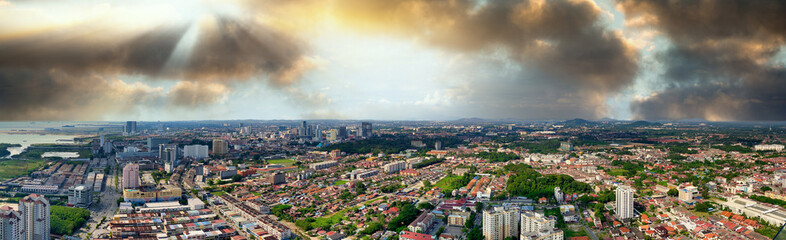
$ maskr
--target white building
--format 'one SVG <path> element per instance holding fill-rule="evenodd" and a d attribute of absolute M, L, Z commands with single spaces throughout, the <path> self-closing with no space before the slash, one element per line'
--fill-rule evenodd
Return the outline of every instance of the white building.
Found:
<path fill-rule="evenodd" d="M 25 239 L 30 240 L 48 240 L 50 232 L 50 205 L 48 201 L 45 197 L 36 194 L 32 194 L 20 200 L 19 210 L 22 213 L 23 219 L 22 223 L 24 230 Z"/>
<path fill-rule="evenodd" d="M 694 198 L 700 194 L 697 187 L 693 186 L 688 186 L 686 187 L 678 190 L 679 194 L 679 196 L 678 194 L 679 199 L 687 203 L 691 203 L 694 202 Z"/>
<path fill-rule="evenodd" d="M 309 165 L 310 168 L 316 170 L 326 169 L 338 165 L 338 162 L 336 161 L 323 161 L 325 162 L 314 163 Z"/>
<path fill-rule="evenodd" d="M 364 169 L 356 169 L 347 174 L 347 178 L 351 180 L 362 180 L 376 175 L 380 172 L 379 171 L 375 169 L 370 170 Z"/>
<path fill-rule="evenodd" d="M 93 187 L 88 187 L 84 185 L 79 185 L 77 186 L 73 186 L 68 189 L 68 203 L 74 206 L 80 207 L 84 208 L 89 206 L 92 202 L 92 197 Z"/>
<path fill-rule="evenodd" d="M 628 219 L 634 217 L 634 196 L 635 190 L 629 186 L 622 185 L 617 188 L 616 193 L 616 212 L 617 218 L 622 219 Z"/>
<path fill-rule="evenodd" d="M 720 202 L 721 205 L 729 208 L 733 213 L 741 215 L 744 214 L 750 217 L 757 217 L 767 222 L 772 225 L 779 226 L 786 224 L 786 211 L 782 208 L 766 204 L 763 204 L 756 201 L 737 196 L 729 197 L 726 202 Z"/>
<path fill-rule="evenodd" d="M 534 232 L 530 232 L 522 233 L 520 237 L 520 240 L 563 240 L 564 238 L 564 234 L 562 230 L 556 229 L 545 229 L 540 231 Z"/>
<path fill-rule="evenodd" d="M 8 206 L 2 206 L 0 209 L 0 240 L 20 240 L 24 239 L 23 233 L 22 218 L 22 214 Z"/>
<path fill-rule="evenodd" d="M 518 225 L 520 216 L 518 207 L 494 207 L 483 212 L 483 234 L 486 240 L 503 240 L 508 237 L 514 237 L 518 235 Z"/>
<path fill-rule="evenodd" d="M 206 145 L 188 145 L 183 148 L 184 153 L 184 157 L 188 157 L 199 160 L 199 159 L 203 159 L 208 157 L 208 146 Z"/>
<path fill-rule="evenodd" d="M 554 195 L 557 202 L 560 203 L 564 202 L 564 194 L 561 190 L 560 187 L 555 187 L 554 190 Z"/>
<path fill-rule="evenodd" d="M 536 232 L 545 229 L 554 229 L 556 222 L 556 217 L 550 216 L 546 216 L 540 213 L 533 211 L 522 211 L 520 216 L 521 220 L 521 233 L 523 234 L 529 232 Z"/>
<path fill-rule="evenodd" d="M 403 161 L 396 161 L 394 162 L 393 162 L 383 165 L 383 169 L 386 173 L 390 173 L 390 174 L 398 172 L 406 169 L 407 163 Z"/>
<path fill-rule="evenodd" d="M 779 152 L 783 150 L 784 149 L 784 145 L 778 144 L 762 144 L 758 145 L 755 145 L 754 148 L 755 151 L 777 151 Z"/>

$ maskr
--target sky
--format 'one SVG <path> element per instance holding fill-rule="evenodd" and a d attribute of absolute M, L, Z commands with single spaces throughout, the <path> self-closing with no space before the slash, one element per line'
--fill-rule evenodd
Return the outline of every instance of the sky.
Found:
<path fill-rule="evenodd" d="M 216 119 L 326 119 L 447 120 L 472 117 L 547 120 L 581 118 L 590 119 L 752 121 L 786 121 L 786 1 L 710 0 L 241 0 L 128 0 L 0 0 L 0 121 L 106 120 L 113 121 L 131 120 L 152 121 Z"/>

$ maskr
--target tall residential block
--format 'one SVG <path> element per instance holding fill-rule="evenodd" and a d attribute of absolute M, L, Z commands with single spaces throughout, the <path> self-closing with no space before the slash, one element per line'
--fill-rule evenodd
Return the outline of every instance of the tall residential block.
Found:
<path fill-rule="evenodd" d="M 22 220 L 22 216 L 21 212 L 15 210 L 8 206 L 2 206 L 0 209 L 0 240 L 20 240 L 24 239 L 23 232 Z"/>
<path fill-rule="evenodd" d="M 126 135 L 131 135 L 137 133 L 137 122 L 135 121 L 127 121 L 124 127 L 123 133 Z"/>
<path fill-rule="evenodd" d="M 486 240 L 503 240 L 508 237 L 514 237 L 518 236 L 518 224 L 520 220 L 519 208 L 515 207 L 494 207 L 483 212 L 483 234 Z"/>
<path fill-rule="evenodd" d="M 558 229 L 555 227 L 557 220 L 555 216 L 548 216 L 532 211 L 523 211 L 521 214 L 521 223 L 520 230 L 521 232 L 519 238 L 521 240 L 560 240 L 564 239 L 563 231 Z"/>
<path fill-rule="evenodd" d="M 19 209 L 22 214 L 23 223 L 25 239 L 30 240 L 48 240 L 50 232 L 50 205 L 47 199 L 40 195 L 32 194 L 20 200 Z"/>
<path fill-rule="evenodd" d="M 139 188 L 140 183 L 139 176 L 139 165 L 137 164 L 127 164 L 123 169 L 123 176 L 122 185 L 124 189 L 134 189 Z"/>
<path fill-rule="evenodd" d="M 213 142 L 213 155 L 223 155 L 228 153 L 228 144 L 225 140 L 219 139 L 214 139 Z"/>
<path fill-rule="evenodd" d="M 196 159 L 200 159 L 207 158 L 208 156 L 208 146 L 206 145 L 186 145 L 188 146 L 184 146 L 184 157 Z"/>
<path fill-rule="evenodd" d="M 372 124 L 368 122 L 363 122 L 362 121 L 361 126 L 358 132 L 359 137 L 366 138 L 370 138 L 374 135 L 373 134 Z"/>
<path fill-rule="evenodd" d="M 616 212 L 617 218 L 622 219 L 628 219 L 634 217 L 634 196 L 635 190 L 629 186 L 622 185 L 617 188 L 616 193 Z"/>

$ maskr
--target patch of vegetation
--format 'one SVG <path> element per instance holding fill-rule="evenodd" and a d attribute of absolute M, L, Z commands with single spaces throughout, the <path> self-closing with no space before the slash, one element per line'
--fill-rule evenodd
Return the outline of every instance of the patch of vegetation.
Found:
<path fill-rule="evenodd" d="M 291 222 L 293 221 L 293 217 L 288 213 L 287 214 L 287 210 L 291 209 L 293 207 L 290 205 L 281 204 L 283 205 L 278 205 L 271 207 L 271 214 L 272 214 L 278 217 L 279 219 Z"/>
<path fill-rule="evenodd" d="M 0 162 L 0 180 L 2 180 L 14 178 L 27 175 L 40 168 L 47 162 L 42 159 L 31 159 L 27 160 L 13 159 L 2 159 Z"/>
<path fill-rule="evenodd" d="M 396 191 L 400 189 L 405 187 L 404 185 L 398 184 L 392 184 L 390 185 L 384 186 L 379 189 L 384 193 L 391 193 Z"/>
<path fill-rule="evenodd" d="M 344 184 L 348 182 L 347 180 L 340 180 L 336 181 L 333 185 L 334 186 L 339 186 Z"/>
<path fill-rule="evenodd" d="M 20 144 L 16 144 L 0 143 L 0 157 L 5 157 L 10 155 L 10 151 L 7 150 L 7 148 L 12 147 L 21 147 L 21 145 Z"/>
<path fill-rule="evenodd" d="M 770 198 L 765 196 L 755 195 L 750 195 L 749 198 L 753 200 L 765 203 L 776 205 L 783 207 L 786 207 L 786 201 L 781 200 L 777 199 Z"/>
<path fill-rule="evenodd" d="M 506 191 L 513 196 L 525 196 L 531 199 L 535 199 L 541 197 L 549 197 L 553 196 L 554 187 L 560 187 L 563 192 L 568 193 L 591 193 L 592 189 L 589 184 L 575 181 L 572 177 L 563 174 L 557 175 L 549 175 L 543 176 L 528 165 L 524 164 L 512 164 L 504 166 L 504 169 L 515 174 L 508 179 Z"/>
<path fill-rule="evenodd" d="M 478 152 L 480 153 L 471 154 L 467 154 L 463 156 L 466 157 L 476 157 L 488 160 L 489 163 L 504 162 L 511 161 L 509 160 L 521 159 L 518 155 L 506 153 L 498 152 Z"/>
<path fill-rule="evenodd" d="M 294 160 L 290 159 L 274 159 L 270 160 L 266 160 L 266 162 L 269 164 L 278 164 L 286 167 L 293 166 L 295 162 Z"/>
<path fill-rule="evenodd" d="M 555 153 L 559 153 L 558 149 L 560 146 L 560 142 L 556 140 L 547 140 L 549 141 L 533 142 L 519 142 L 511 144 L 512 147 L 521 147 L 529 150 L 530 153 L 539 153 L 544 154 Z"/>
<path fill-rule="evenodd" d="M 50 206 L 50 233 L 58 235 L 69 235 L 73 234 L 73 232 L 82 227 L 90 216 L 90 211 L 85 209 L 68 207 L 58 206 Z"/>
<path fill-rule="evenodd" d="M 435 164 L 440 163 L 444 161 L 444 159 L 440 158 L 433 158 L 424 161 L 420 163 L 416 164 L 413 165 L 413 168 L 421 168 Z"/>
<path fill-rule="evenodd" d="M 712 148 L 719 149 L 728 152 L 737 151 L 735 152 L 746 153 L 751 153 L 754 151 L 750 148 L 736 145 L 719 145 L 715 146 L 712 146 Z"/>
<path fill-rule="evenodd" d="M 467 185 L 471 181 L 473 174 L 469 173 L 462 175 L 464 176 L 454 175 L 452 173 L 447 176 L 435 184 L 434 186 L 442 189 L 442 193 L 446 195 L 451 194 L 453 190 L 458 189 Z"/>
<path fill-rule="evenodd" d="M 411 141 L 419 140 L 428 146 L 434 146 L 435 141 L 441 141 L 443 148 L 449 148 L 457 146 L 459 144 L 463 143 L 463 141 L 457 138 L 431 138 L 427 139 L 407 138 L 398 138 L 388 139 L 379 137 L 381 138 L 367 139 L 341 143 L 320 148 L 319 151 L 329 151 L 337 149 L 348 154 L 383 153 L 388 154 L 399 153 L 405 150 L 415 148 L 411 145 Z"/>
<path fill-rule="evenodd" d="M 391 220 L 387 225 L 387 229 L 399 232 L 405 229 L 407 225 L 416 219 L 421 212 L 412 204 L 407 202 L 397 202 L 392 205 L 400 208 L 399 215 L 391 219 Z"/>
<path fill-rule="evenodd" d="M 358 208 L 350 208 L 344 209 L 326 217 L 322 217 L 316 218 L 311 217 L 295 221 L 295 225 L 302 229 L 306 231 L 313 229 L 319 228 L 324 230 L 329 229 L 334 225 L 340 222 L 345 219 L 345 213 L 349 211 L 353 211 Z"/>
<path fill-rule="evenodd" d="M 155 171 L 151 173 L 151 174 L 156 182 L 158 182 L 161 180 L 168 180 L 172 175 L 172 173 L 168 173 L 165 171 Z"/>

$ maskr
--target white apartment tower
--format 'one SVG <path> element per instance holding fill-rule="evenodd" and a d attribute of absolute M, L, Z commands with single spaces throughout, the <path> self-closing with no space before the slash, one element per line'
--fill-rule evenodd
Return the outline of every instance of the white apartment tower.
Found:
<path fill-rule="evenodd" d="M 208 146 L 206 145 L 186 145 L 188 146 L 184 146 L 184 157 L 188 157 L 199 160 L 200 159 L 207 158 L 208 156 Z"/>
<path fill-rule="evenodd" d="M 563 240 L 564 236 L 563 231 L 555 228 L 556 222 L 556 217 L 552 216 L 548 216 L 532 211 L 521 211 L 521 226 L 519 240 Z"/>
<path fill-rule="evenodd" d="M 554 229 L 556 224 L 556 218 L 552 216 L 546 216 L 540 213 L 532 211 L 523 211 L 521 214 L 521 233 L 532 232 L 536 232 L 545 229 Z"/>
<path fill-rule="evenodd" d="M 508 237 L 514 237 L 518 236 L 518 225 L 520 216 L 518 207 L 494 207 L 483 212 L 483 235 L 485 236 L 485 240 L 503 240 Z"/>
<path fill-rule="evenodd" d="M 22 221 L 22 214 L 8 206 L 2 206 L 0 209 L 0 240 L 21 240 L 24 238 L 22 234 L 23 230 Z"/>
<path fill-rule="evenodd" d="M 45 197 L 36 194 L 32 194 L 20 200 L 19 209 L 22 214 L 22 223 L 24 230 L 24 238 L 28 240 L 48 240 L 50 231 L 50 205 L 48 201 Z"/>
<path fill-rule="evenodd" d="M 634 196 L 635 190 L 629 186 L 622 185 L 617 188 L 616 193 L 616 212 L 617 218 L 622 219 L 628 219 L 634 217 Z"/>
<path fill-rule="evenodd" d="M 561 190 L 560 187 L 555 187 L 554 190 L 554 194 L 556 201 L 560 204 L 564 202 L 564 194 Z"/>

